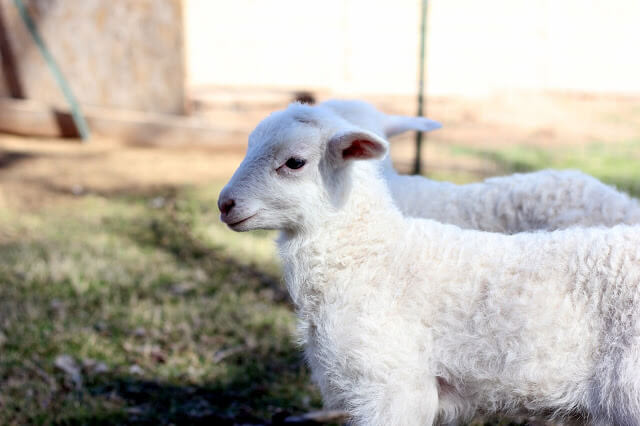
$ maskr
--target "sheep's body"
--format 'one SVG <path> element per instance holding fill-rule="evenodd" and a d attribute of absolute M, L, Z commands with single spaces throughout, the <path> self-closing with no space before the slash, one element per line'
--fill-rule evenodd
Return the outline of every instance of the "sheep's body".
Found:
<path fill-rule="evenodd" d="M 400 175 L 396 172 L 388 155 L 383 162 L 384 175 L 397 205 L 406 216 L 428 218 L 457 225 L 463 228 L 505 233 L 513 233 L 536 230 L 557 230 L 576 225 L 585 226 L 628 224 L 640 223 L 640 202 L 580 171 L 562 171 L 546 170 L 530 173 L 491 178 L 479 183 L 463 185 L 435 181 L 419 176 Z M 387 138 L 407 130 L 426 130 L 437 128 L 428 119 L 386 115 L 365 102 L 333 100 L 318 105 L 333 111 L 354 124 Z"/>
<path fill-rule="evenodd" d="M 471 417 L 475 412 L 551 411 L 561 415 L 574 412 L 590 414 L 598 425 L 640 425 L 640 290 L 640 229 L 622 226 L 609 229 L 572 230 L 510 236 L 461 229 L 422 219 L 404 219 L 383 196 L 383 185 L 372 190 L 371 174 L 363 174 L 354 184 L 348 205 L 314 232 L 280 240 L 286 281 L 297 307 L 300 334 L 315 379 L 329 407 L 345 409 L 362 425 L 430 425 L 437 411 L 443 423 Z"/>
<path fill-rule="evenodd" d="M 640 224 L 640 205 L 637 200 L 579 171 L 567 170 L 544 170 L 537 172 L 490 178 L 482 182 L 463 185 L 434 181 L 418 176 L 391 175 L 387 180 L 397 205 L 404 214 L 413 217 L 422 217 L 457 225 L 463 228 L 505 233 L 514 233 L 527 231 L 564 229 L 573 226 L 613 226 L 619 224 Z"/>
<path fill-rule="evenodd" d="M 513 412 L 521 409 L 553 414 L 584 413 L 593 425 L 640 425 L 640 227 L 620 226 L 609 229 L 571 229 L 549 233 L 507 235 L 467 230 L 429 220 L 404 217 L 395 205 L 376 162 L 351 160 L 380 158 L 386 151 L 386 142 L 372 134 L 355 129 L 337 117 L 314 108 L 295 105 L 264 120 L 251 135 L 248 155 L 220 196 L 221 217 L 233 230 L 282 229 L 278 243 L 284 266 L 285 279 L 296 308 L 300 335 L 314 377 L 328 406 L 348 410 L 356 425 L 430 425 L 437 421 L 453 424 L 478 412 Z"/>

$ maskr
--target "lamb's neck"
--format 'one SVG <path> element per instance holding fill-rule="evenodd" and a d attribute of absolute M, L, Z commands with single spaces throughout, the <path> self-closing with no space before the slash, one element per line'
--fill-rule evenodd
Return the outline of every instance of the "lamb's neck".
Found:
<path fill-rule="evenodd" d="M 395 206 L 385 183 L 376 173 L 374 178 L 364 179 L 355 179 L 344 204 L 330 214 L 320 220 L 310 229 L 297 232 L 283 232 L 278 242 L 281 256 L 283 260 L 285 279 L 293 301 L 299 308 L 310 300 L 314 300 L 318 294 L 334 289 L 343 284 L 335 281 L 334 271 L 338 269 L 359 267 L 374 259 L 382 252 L 392 253 L 395 240 L 389 236 L 399 236 L 404 230 L 404 218 Z"/>
<path fill-rule="evenodd" d="M 397 172 L 393 166 L 393 165 L 390 154 L 386 154 L 388 155 L 382 160 L 380 160 L 380 167 L 385 178 L 388 181 L 393 178 L 399 176 L 398 172 Z"/>

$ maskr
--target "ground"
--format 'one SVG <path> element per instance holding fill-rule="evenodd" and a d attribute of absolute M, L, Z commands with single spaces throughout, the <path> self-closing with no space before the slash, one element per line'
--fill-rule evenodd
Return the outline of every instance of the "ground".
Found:
<path fill-rule="evenodd" d="M 319 409 L 321 402 L 294 341 L 294 316 L 281 280 L 270 232 L 235 234 L 218 223 L 216 203 L 217 193 L 243 157 L 245 141 L 223 151 L 205 147 L 157 148 L 126 146 L 117 141 L 97 138 L 85 146 L 74 141 L 38 140 L 0 134 L 0 424 L 274 424 L 288 415 Z M 424 158 L 427 173 L 435 178 L 466 182 L 495 174 L 533 170 L 545 167 L 580 168 L 639 196 L 640 189 L 640 100 L 624 98 L 586 99 L 559 94 L 551 98 L 530 97 L 498 99 L 492 102 L 436 100 L 429 104 L 429 115 L 444 121 L 445 129 L 428 137 Z M 248 132 L 265 111 L 237 108 L 209 109 L 205 113 Z M 412 138 L 406 137 L 393 142 L 394 159 L 401 170 L 410 167 Z M 397 102 L 377 103 L 393 112 L 410 112 L 407 104 Z M 515 113 L 510 107 L 526 103 Z"/>

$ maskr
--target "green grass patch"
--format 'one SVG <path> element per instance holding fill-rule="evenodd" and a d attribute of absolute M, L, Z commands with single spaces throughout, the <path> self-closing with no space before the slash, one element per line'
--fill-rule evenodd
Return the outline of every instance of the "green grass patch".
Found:
<path fill-rule="evenodd" d="M 566 169 L 575 169 L 583 171 L 636 196 L 640 196 L 640 139 L 626 142 L 601 142 L 580 146 L 547 147 L 524 145 L 519 145 L 497 150 L 485 150 L 471 147 L 455 146 L 451 148 L 452 154 L 457 155 L 478 157 L 489 161 L 495 165 L 500 173 L 507 174 L 517 172 L 528 172 L 545 168 Z"/>

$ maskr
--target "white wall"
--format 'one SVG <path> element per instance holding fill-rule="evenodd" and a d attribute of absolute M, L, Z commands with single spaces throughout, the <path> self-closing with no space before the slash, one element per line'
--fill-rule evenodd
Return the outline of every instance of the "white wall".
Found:
<path fill-rule="evenodd" d="M 341 93 L 415 93 L 417 83 L 420 0 L 327 0 L 323 1 L 299 0 L 185 0 L 186 8 L 188 86 L 222 85 L 322 88 Z M 570 89 L 589 92 L 640 92 L 640 0 L 429 0 L 428 47 L 428 91 L 432 94 L 482 94 L 511 89 Z"/>
<path fill-rule="evenodd" d="M 431 0 L 430 16 L 429 55 L 429 87 L 431 93 L 483 93 L 507 89 L 567 89 L 590 92 L 640 92 L 640 0 L 490 0 L 484 1 L 462 0 Z"/>

